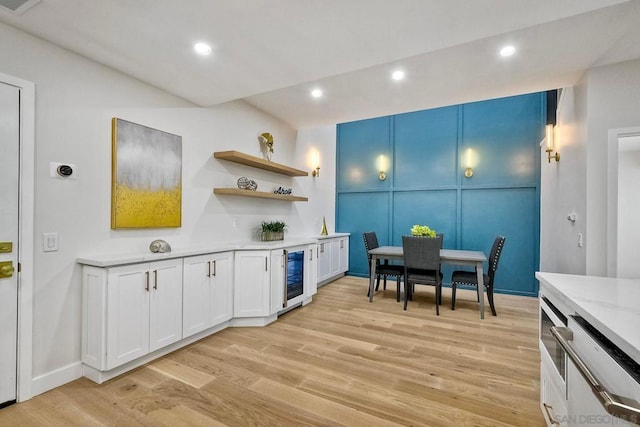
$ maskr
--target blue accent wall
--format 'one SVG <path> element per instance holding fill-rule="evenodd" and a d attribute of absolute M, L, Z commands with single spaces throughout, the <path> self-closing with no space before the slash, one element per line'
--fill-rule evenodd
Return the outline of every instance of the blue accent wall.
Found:
<path fill-rule="evenodd" d="M 349 274 L 364 277 L 368 274 L 367 258 L 362 239 L 362 232 L 376 231 L 380 244 L 401 245 L 401 236 L 408 234 L 412 224 L 425 224 L 444 234 L 444 248 L 483 250 L 488 256 L 494 239 L 499 233 L 507 237 L 495 281 L 496 292 L 536 296 L 538 291 L 534 275 L 539 263 L 539 142 L 543 139 L 546 113 L 546 93 L 529 94 L 340 124 L 337 129 L 336 231 L 351 233 Z M 382 181 L 377 177 L 380 155 L 387 159 L 387 179 Z M 469 179 L 464 176 L 468 148 L 471 152 L 474 175 Z M 453 267 L 447 266 L 443 269 L 445 283 L 449 283 Z"/>

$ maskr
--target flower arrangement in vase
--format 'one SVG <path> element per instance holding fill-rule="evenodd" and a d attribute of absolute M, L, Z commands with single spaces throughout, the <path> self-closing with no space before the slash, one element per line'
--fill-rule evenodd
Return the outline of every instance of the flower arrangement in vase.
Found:
<path fill-rule="evenodd" d="M 411 236 L 415 236 L 436 237 L 436 231 L 425 225 L 414 225 L 411 229 Z"/>

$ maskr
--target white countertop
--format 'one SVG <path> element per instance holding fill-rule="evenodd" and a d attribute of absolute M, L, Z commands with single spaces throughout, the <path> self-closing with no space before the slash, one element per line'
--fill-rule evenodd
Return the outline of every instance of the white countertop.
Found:
<path fill-rule="evenodd" d="M 536 277 L 540 282 L 540 293 L 549 299 L 552 303 L 567 307 L 582 317 L 638 363 L 640 363 L 640 279 L 624 279 L 540 272 L 536 272 Z"/>
<path fill-rule="evenodd" d="M 350 233 L 334 233 L 332 234 L 324 235 L 320 235 L 314 236 L 315 239 L 320 240 L 334 238 L 339 237 L 343 237 L 350 236 Z"/>
<path fill-rule="evenodd" d="M 88 265 L 99 267 L 107 267 L 176 258 L 231 251 L 244 250 L 267 250 L 282 249 L 302 245 L 306 245 L 316 243 L 320 239 L 336 237 L 348 236 L 350 233 L 337 233 L 326 236 L 302 237 L 294 237 L 283 240 L 275 241 L 251 241 L 229 242 L 221 242 L 209 245 L 203 246 L 179 248 L 172 248 L 172 252 L 166 253 L 138 252 L 130 253 L 123 252 L 117 253 L 95 254 L 78 257 L 76 260 L 79 264 Z"/>

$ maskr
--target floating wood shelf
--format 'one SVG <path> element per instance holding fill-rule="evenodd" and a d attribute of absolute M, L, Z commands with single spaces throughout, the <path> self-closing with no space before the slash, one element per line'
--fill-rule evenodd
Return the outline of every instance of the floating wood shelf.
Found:
<path fill-rule="evenodd" d="M 245 190 L 234 188 L 214 188 L 214 194 L 225 195 L 239 196 L 272 199 L 286 201 L 308 201 L 308 197 L 272 193 L 266 192 L 257 191 Z"/>
<path fill-rule="evenodd" d="M 236 151 L 223 151 L 219 152 L 214 152 L 214 157 L 220 159 L 242 164 L 256 168 L 270 171 L 289 176 L 308 176 L 308 172 L 277 163 L 264 160 L 260 158 Z"/>

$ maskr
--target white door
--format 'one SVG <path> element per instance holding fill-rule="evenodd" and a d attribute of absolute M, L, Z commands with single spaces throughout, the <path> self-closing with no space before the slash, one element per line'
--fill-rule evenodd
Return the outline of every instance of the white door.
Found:
<path fill-rule="evenodd" d="M 16 400 L 17 346 L 17 310 L 18 302 L 17 295 L 18 233 L 19 227 L 18 223 L 19 213 L 18 207 L 19 175 L 19 89 L 0 82 L 0 242 L 0 405 Z"/>

